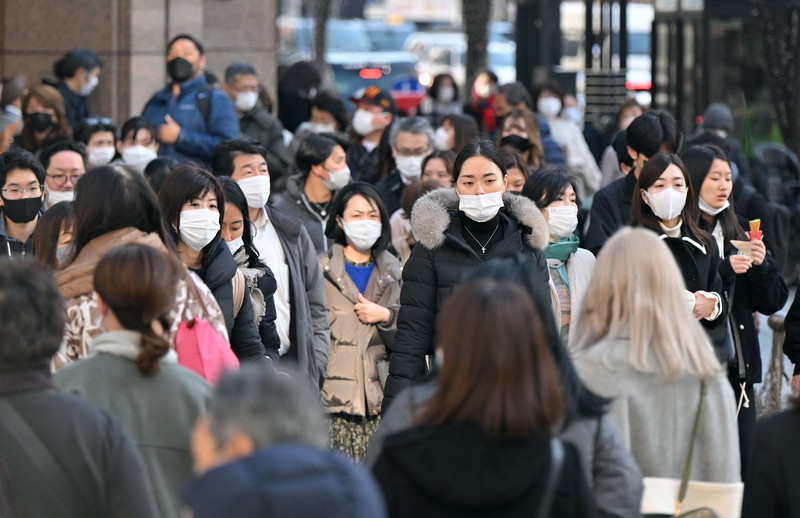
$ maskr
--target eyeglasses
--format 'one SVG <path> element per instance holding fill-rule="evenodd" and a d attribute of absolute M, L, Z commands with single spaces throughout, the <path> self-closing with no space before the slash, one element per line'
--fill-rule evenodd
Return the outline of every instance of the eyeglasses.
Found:
<path fill-rule="evenodd" d="M 427 154 L 430 148 L 403 149 L 405 148 L 394 148 L 397 155 L 403 157 L 419 156 L 423 156 Z"/>
<path fill-rule="evenodd" d="M 9 200 L 16 200 L 21 199 L 26 196 L 30 198 L 38 197 L 42 195 L 43 185 L 36 185 L 25 188 L 14 187 L 10 188 L 2 189 L 5 198 Z"/>
<path fill-rule="evenodd" d="M 88 126 L 93 126 L 101 124 L 106 125 L 112 125 L 113 121 L 109 118 L 105 117 L 89 117 L 84 119 L 84 123 Z"/>
<path fill-rule="evenodd" d="M 53 184 L 59 187 L 63 187 L 67 183 L 67 179 L 71 181 L 73 185 L 76 184 L 79 179 L 84 173 L 79 174 L 65 175 L 56 175 L 46 174 L 46 176 L 52 179 Z"/>

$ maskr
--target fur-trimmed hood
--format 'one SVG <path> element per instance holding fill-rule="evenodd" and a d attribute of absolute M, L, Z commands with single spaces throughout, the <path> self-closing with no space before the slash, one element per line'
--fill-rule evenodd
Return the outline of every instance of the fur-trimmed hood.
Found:
<path fill-rule="evenodd" d="M 459 206 L 459 196 L 454 188 L 441 188 L 433 191 L 420 198 L 414 206 L 411 216 L 411 224 L 414 235 L 420 244 L 432 250 L 441 246 L 446 240 L 445 232 L 451 221 L 450 211 L 457 211 Z M 531 233 L 526 236 L 525 242 L 530 248 L 543 250 L 547 245 L 549 238 L 547 223 L 534 202 L 520 195 L 506 191 L 503 196 L 504 207 L 502 210 L 510 217 L 523 226 L 531 229 Z"/>

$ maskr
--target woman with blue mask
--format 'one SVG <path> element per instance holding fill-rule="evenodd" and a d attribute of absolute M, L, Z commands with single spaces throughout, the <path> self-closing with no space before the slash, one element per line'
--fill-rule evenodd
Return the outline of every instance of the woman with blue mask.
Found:
<path fill-rule="evenodd" d="M 258 251 L 253 244 L 252 227 L 246 198 L 237 182 L 229 177 L 220 177 L 225 199 L 221 235 L 246 281 L 247 291 L 252 302 L 254 318 L 267 354 L 274 362 L 279 360 L 280 341 L 275 322 L 277 314 L 273 297 L 277 289 L 277 282 L 270 268 L 260 260 Z"/>
<path fill-rule="evenodd" d="M 506 170 L 493 142 L 473 139 L 457 156 L 453 169 L 454 189 L 436 189 L 416 202 L 411 214 L 411 227 L 417 243 L 403 269 L 403 284 L 397 336 L 393 350 L 385 397 L 390 400 L 403 388 L 424 376 L 426 371 L 426 356 L 433 356 L 436 320 L 443 304 L 468 271 L 493 257 L 513 253 L 521 253 L 536 265 L 541 277 L 537 279 L 545 290 L 549 280 L 548 268 L 542 249 L 547 245 L 549 238 L 546 221 L 534 203 L 527 198 L 507 192 Z"/>
<path fill-rule="evenodd" d="M 335 244 L 320 256 L 320 267 L 323 275 L 331 339 L 327 372 L 322 387 L 321 396 L 327 412 L 331 414 L 330 431 L 331 445 L 358 463 L 363 458 L 369 439 L 379 425 L 383 398 L 383 386 L 388 365 L 388 352 L 393 346 L 399 307 L 401 267 L 399 261 L 386 250 L 391 240 L 388 215 L 377 191 L 366 183 L 356 182 L 343 187 L 332 202 L 332 216 L 327 225 L 326 234 Z"/>
<path fill-rule="evenodd" d="M 647 228 L 657 233 L 670 249 L 683 275 L 685 283 L 684 293 L 688 311 L 702 324 L 714 346 L 718 359 L 722 362 L 727 362 L 734 356 L 726 325 L 727 304 L 722 296 L 723 286 L 719 271 L 720 259 L 716 243 L 709 234 L 698 227 L 698 204 L 697 197 L 684 164 L 678 156 L 659 152 L 645 163 L 638 176 L 632 199 L 632 213 L 633 225 Z"/>
<path fill-rule="evenodd" d="M 560 170 L 552 169 L 540 172 L 530 177 L 523 188 L 523 195 L 535 202 L 547 222 L 549 237 L 548 245 L 544 250 L 550 273 L 550 295 L 554 313 L 562 340 L 567 344 L 574 333 L 575 325 L 573 315 L 577 315 L 577 309 L 593 272 L 595 260 L 594 256 L 587 250 L 579 248 L 580 241 L 575 232 L 578 222 L 578 208 L 580 204 L 577 181 Z"/>

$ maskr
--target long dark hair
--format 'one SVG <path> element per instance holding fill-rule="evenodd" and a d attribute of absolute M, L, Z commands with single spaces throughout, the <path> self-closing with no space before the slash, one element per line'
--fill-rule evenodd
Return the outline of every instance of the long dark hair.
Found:
<path fill-rule="evenodd" d="M 728 157 L 722 149 L 713 145 L 696 145 L 688 148 L 680 154 L 688 172 L 693 187 L 698 194 L 698 204 L 700 197 L 700 191 L 713 163 L 717 159 L 729 163 Z M 712 229 L 715 224 L 719 223 L 724 235 L 725 247 L 725 253 L 730 247 L 730 240 L 746 239 L 744 231 L 739 224 L 734 211 L 733 198 L 730 194 L 728 199 L 730 206 L 713 217 Z M 702 216 L 698 210 L 698 217 Z"/>
<path fill-rule="evenodd" d="M 413 418 L 416 422 L 436 426 L 454 423 L 471 423 L 478 426 L 485 436 L 506 439 L 528 438 L 541 431 L 547 434 L 563 415 L 563 400 L 556 367 L 549 352 L 541 320 L 530 298 L 523 289 L 506 280 L 500 280 L 486 277 L 470 281 L 458 288 L 446 303 L 439 317 L 438 347 L 444 355 L 439 371 L 438 388 L 434 395 Z"/>
<path fill-rule="evenodd" d="M 176 244 L 181 240 L 179 232 L 180 224 L 180 214 L 185 203 L 190 200 L 204 197 L 210 192 L 214 192 L 219 210 L 219 222 L 222 226 L 225 198 L 224 193 L 220 183 L 216 177 L 208 171 L 197 165 L 191 164 L 183 164 L 175 169 L 164 181 L 158 194 L 158 200 L 164 213 L 164 217 L 169 224 L 170 233 Z M 208 253 L 220 246 L 220 231 L 201 251 L 201 264 L 207 267 L 215 254 Z"/>
<path fill-rule="evenodd" d="M 686 195 L 686 202 L 680 214 L 682 221 L 682 225 L 689 237 L 709 247 L 715 243 L 708 233 L 698 227 L 698 206 L 697 197 L 685 165 L 677 155 L 664 153 L 657 153 L 645 163 L 638 177 L 632 198 L 632 217 L 634 226 L 642 226 L 654 231 L 659 234 L 663 233 L 659 219 L 642 199 L 642 191 L 645 191 L 653 185 L 670 165 L 675 165 L 680 169 L 683 175 L 687 190 Z"/>
<path fill-rule="evenodd" d="M 553 315 L 549 293 L 538 281 L 539 274 L 535 265 L 523 256 L 517 254 L 490 259 L 470 275 L 470 279 L 490 278 L 507 280 L 524 289 L 531 299 L 542 325 L 546 343 L 558 370 L 565 407 L 565 417 L 564 426 L 568 425 L 574 418 L 597 418 L 605 413 L 605 408 L 611 401 L 593 392 L 582 382 L 560 337 Z"/>
<path fill-rule="evenodd" d="M 225 196 L 225 204 L 231 204 L 241 211 L 243 218 L 243 231 L 242 238 L 245 250 L 248 256 L 248 267 L 253 268 L 264 267 L 264 264 L 260 261 L 259 252 L 255 247 L 252 238 L 251 221 L 249 217 L 249 210 L 245 196 L 241 189 L 236 181 L 229 177 L 219 177 L 220 182 Z M 223 206 L 221 210 L 224 220 L 224 214 L 225 210 Z"/>
<path fill-rule="evenodd" d="M 179 282 L 183 274 L 183 269 L 177 259 L 151 247 L 139 244 L 128 244 L 113 249 L 100 260 L 95 269 L 93 281 L 95 289 L 104 302 L 125 329 L 142 333 L 139 353 L 136 362 L 141 374 L 151 375 L 159 370 L 158 360 L 169 351 L 170 345 L 164 335 L 165 330 L 170 329 L 167 314 L 174 304 Z"/>
<path fill-rule="evenodd" d="M 177 250 L 168 230 L 155 194 L 142 175 L 113 166 L 103 166 L 89 171 L 80 178 L 75 189 L 74 214 L 73 250 L 71 257 L 76 257 L 85 246 L 93 239 L 110 232 L 128 227 L 132 227 L 144 232 L 157 234 L 168 249 L 177 254 Z"/>
<path fill-rule="evenodd" d="M 49 208 L 44 214 L 40 216 L 36 226 L 36 230 L 33 235 L 32 252 L 36 261 L 43 266 L 55 269 L 59 266 L 56 261 L 56 251 L 62 228 L 72 233 L 75 221 L 73 209 L 74 202 L 64 201 L 56 204 Z"/>

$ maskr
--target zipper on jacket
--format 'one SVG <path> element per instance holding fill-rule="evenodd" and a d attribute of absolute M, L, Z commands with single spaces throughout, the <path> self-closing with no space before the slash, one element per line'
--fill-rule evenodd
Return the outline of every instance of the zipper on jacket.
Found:
<path fill-rule="evenodd" d="M 310 213 L 317 218 L 321 226 L 322 234 L 323 247 L 323 251 L 327 252 L 328 250 L 327 236 L 325 236 L 325 229 L 330 213 L 328 213 L 324 218 L 311 208 L 304 194 L 301 191 L 300 195 L 300 199 L 309 213 Z"/>

